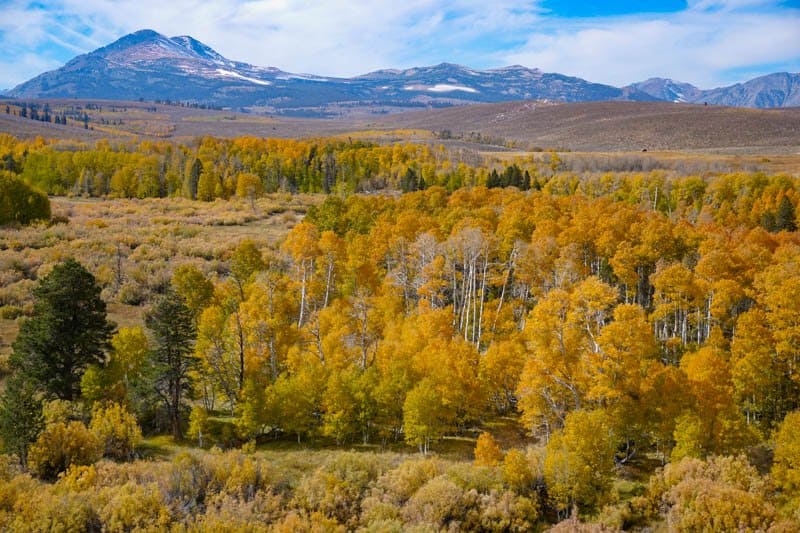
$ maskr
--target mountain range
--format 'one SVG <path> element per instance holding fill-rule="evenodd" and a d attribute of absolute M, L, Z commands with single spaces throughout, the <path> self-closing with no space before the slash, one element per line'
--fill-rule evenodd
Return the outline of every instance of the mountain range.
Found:
<path fill-rule="evenodd" d="M 351 78 L 338 78 L 286 72 L 274 67 L 261 67 L 227 59 L 208 46 L 190 36 L 168 37 L 151 30 L 142 30 L 125 36 L 106 46 L 76 57 L 59 69 L 44 73 L 7 91 L 6 95 L 15 98 L 87 98 L 121 100 L 169 100 L 283 115 L 316 117 L 358 114 L 380 114 L 403 110 L 517 100 L 543 100 L 555 102 L 609 101 L 613 100 L 682 102 L 759 108 L 800 106 L 800 74 L 776 73 L 731 86 L 708 90 L 667 79 L 655 78 L 620 88 L 555 73 L 548 73 L 518 65 L 488 70 L 477 70 L 449 63 L 403 70 L 381 70 Z"/>

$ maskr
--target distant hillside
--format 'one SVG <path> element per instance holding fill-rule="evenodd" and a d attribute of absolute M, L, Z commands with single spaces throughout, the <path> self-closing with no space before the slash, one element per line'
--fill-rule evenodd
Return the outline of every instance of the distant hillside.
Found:
<path fill-rule="evenodd" d="M 674 150 L 782 147 L 796 152 L 800 151 L 800 108 L 773 110 L 755 110 L 724 107 L 667 103 L 601 102 L 545 105 L 534 102 L 487 104 L 433 111 L 408 113 L 378 119 L 371 125 L 382 127 L 428 129 L 447 132 L 454 138 L 476 139 L 478 134 L 483 137 L 524 141 L 530 145 L 546 148 L 562 147 L 577 150 Z"/>
<path fill-rule="evenodd" d="M 8 95 L 17 98 L 77 98 L 190 102 L 238 110 L 245 108 L 256 112 L 304 117 L 325 117 L 360 116 L 479 103 L 530 100 L 554 102 L 620 101 L 706 101 L 710 103 L 754 107 L 783 107 L 797 104 L 798 74 L 776 74 L 729 88 L 702 91 L 690 85 L 661 79 L 655 79 L 619 88 L 557 73 L 548 73 L 518 65 L 490 70 L 477 70 L 449 63 L 403 70 L 382 70 L 351 78 L 337 78 L 289 73 L 274 67 L 260 67 L 228 59 L 191 36 L 167 37 L 151 30 L 140 30 L 87 54 L 78 56 L 59 69 L 42 74 L 8 91 Z"/>
<path fill-rule="evenodd" d="M 261 137 L 298 138 L 316 136 L 345 135 L 382 141 L 434 139 L 452 144 L 462 143 L 477 150 L 492 150 L 507 144 L 523 148 L 565 148 L 578 151 L 701 150 L 762 153 L 769 152 L 800 154 L 800 108 L 761 110 L 656 102 L 544 103 L 533 101 L 480 104 L 395 114 L 381 117 L 353 118 L 331 120 L 246 114 L 173 105 L 95 100 L 50 99 L 38 101 L 40 106 L 48 105 L 55 115 L 68 108 L 79 116 L 88 115 L 90 129 L 84 129 L 83 121 L 70 119 L 67 126 L 18 117 L 18 102 L 10 102 L 11 114 L 0 112 L 0 132 L 25 137 L 65 138 L 87 140 L 103 137 L 187 140 L 201 136 L 232 137 L 245 135 Z"/>

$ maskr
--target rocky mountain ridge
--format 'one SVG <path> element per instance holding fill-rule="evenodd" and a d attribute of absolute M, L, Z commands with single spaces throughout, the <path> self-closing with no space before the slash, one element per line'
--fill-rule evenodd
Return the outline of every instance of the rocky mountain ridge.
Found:
<path fill-rule="evenodd" d="M 783 107 L 800 105 L 800 75 L 784 73 L 770 75 L 729 87 L 704 91 L 688 84 L 657 78 L 619 88 L 557 73 L 548 73 L 518 65 L 486 70 L 477 70 L 449 63 L 403 70 L 385 69 L 351 78 L 336 78 L 286 72 L 274 67 L 261 67 L 227 59 L 208 46 L 190 36 L 167 37 L 152 30 L 140 30 L 87 54 L 78 56 L 59 69 L 44 73 L 8 91 L 5 95 L 16 98 L 96 98 L 118 100 L 169 100 L 292 116 L 332 116 L 358 114 L 382 114 L 404 110 L 446 107 L 465 104 L 530 100 L 562 102 L 611 101 L 670 101 L 751 107 Z"/>

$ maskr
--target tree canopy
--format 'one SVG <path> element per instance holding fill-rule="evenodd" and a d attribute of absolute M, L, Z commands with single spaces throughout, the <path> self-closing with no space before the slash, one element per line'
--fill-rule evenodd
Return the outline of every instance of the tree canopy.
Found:
<path fill-rule="evenodd" d="M 48 220 L 51 215 L 50 202 L 47 195 L 34 189 L 20 178 L 8 171 L 0 170 L 0 226 L 7 224 L 14 223 L 25 225 L 37 220 Z"/>

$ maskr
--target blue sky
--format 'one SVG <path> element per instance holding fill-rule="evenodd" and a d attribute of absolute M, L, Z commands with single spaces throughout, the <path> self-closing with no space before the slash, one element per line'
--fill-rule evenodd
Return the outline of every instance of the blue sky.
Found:
<path fill-rule="evenodd" d="M 482 69 L 519 64 L 620 86 L 655 76 L 669 77 L 709 88 L 776 71 L 800 72 L 800 0 L 781 1 L 759 0 L 673 0 L 594 2 L 571 0 L 512 1 L 508 0 L 183 0 L 0 0 L 0 88 L 9 88 L 45 70 L 55 69 L 76 55 L 93 50 L 137 29 L 150 28 L 170 36 L 189 34 L 211 46 L 226 57 L 263 66 L 275 66 L 288 71 L 345 77 L 383 68 L 405 68 L 448 61 Z"/>

